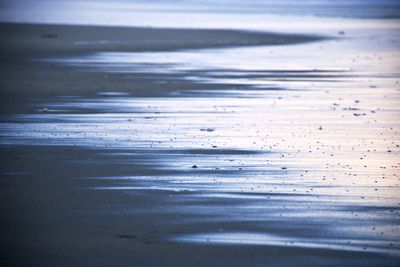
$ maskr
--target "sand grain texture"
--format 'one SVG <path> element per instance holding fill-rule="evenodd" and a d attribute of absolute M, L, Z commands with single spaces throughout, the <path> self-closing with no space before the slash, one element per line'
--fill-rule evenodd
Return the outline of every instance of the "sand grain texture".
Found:
<path fill-rule="evenodd" d="M 372 43 L 369 38 L 339 39 L 313 36 L 222 30 L 188 30 L 144 28 L 12 24 L 0 24 L 0 70 L 1 98 L 0 135 L 1 157 L 0 188 L 1 266 L 294 266 L 395 266 L 399 265 L 399 135 L 399 76 L 395 66 L 400 53 L 383 45 L 375 54 L 363 49 Z"/>

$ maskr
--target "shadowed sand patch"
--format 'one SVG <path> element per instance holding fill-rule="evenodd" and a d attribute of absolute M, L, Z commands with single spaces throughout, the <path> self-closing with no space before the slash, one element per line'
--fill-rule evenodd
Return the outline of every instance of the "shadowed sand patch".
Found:
<path fill-rule="evenodd" d="M 273 45 L 287 45 L 318 41 L 327 38 L 315 35 L 270 33 L 250 31 L 228 30 L 186 29 L 181 29 L 125 27 L 88 26 L 24 24 L 0 23 L 0 34 L 2 41 L 0 45 L 3 56 L 12 53 L 38 55 L 38 53 L 49 54 L 65 54 L 102 51 L 170 51 L 184 49 L 191 49 L 225 47 Z M 103 40 L 106 35 L 107 40 Z"/>

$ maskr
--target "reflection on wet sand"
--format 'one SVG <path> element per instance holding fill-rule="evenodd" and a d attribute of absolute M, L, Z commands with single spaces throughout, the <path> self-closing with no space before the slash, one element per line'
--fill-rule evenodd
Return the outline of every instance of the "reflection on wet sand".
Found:
<path fill-rule="evenodd" d="M 105 75 L 124 74 L 135 82 L 135 78 L 156 80 L 160 85 L 178 80 L 203 85 L 204 90 L 187 90 L 180 88 L 165 92 L 158 97 L 139 98 L 127 92 L 115 93 L 104 92 L 95 97 L 66 97 L 35 103 L 37 114 L 21 114 L 3 118 L 0 135 L 2 146 L 65 146 L 93 150 L 101 159 L 68 163 L 73 166 L 106 164 L 131 168 L 124 174 L 102 173 L 79 175 L 75 178 L 87 180 L 88 185 L 85 189 L 101 191 L 113 190 L 128 194 L 151 194 L 161 192 L 162 209 L 151 205 L 142 209 L 135 207 L 131 212 L 147 214 L 164 214 L 181 216 L 168 227 L 183 226 L 179 232 L 166 234 L 160 239 L 170 242 L 180 242 L 207 245 L 248 245 L 313 248 L 341 251 L 354 251 L 399 257 L 400 244 L 399 153 L 399 75 L 390 71 L 392 66 L 372 64 L 386 57 L 390 65 L 393 58 L 399 58 L 398 54 L 378 54 L 366 59 L 360 50 L 360 59 L 351 65 L 346 57 L 331 60 L 331 55 L 340 55 L 344 53 L 323 54 L 329 49 L 342 49 L 349 44 L 326 40 L 322 43 L 301 45 L 294 48 L 271 47 L 148 53 L 96 53 L 73 58 L 53 58 L 49 60 L 85 71 L 103 71 Z M 307 55 L 318 53 L 314 48 L 322 51 L 319 60 L 310 62 Z M 209 85 L 224 84 L 224 90 L 208 89 Z"/>

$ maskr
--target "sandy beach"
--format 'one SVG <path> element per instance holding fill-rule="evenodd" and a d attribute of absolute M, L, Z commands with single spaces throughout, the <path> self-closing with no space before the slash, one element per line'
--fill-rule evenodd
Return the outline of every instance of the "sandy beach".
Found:
<path fill-rule="evenodd" d="M 323 39 L 323 37 L 310 35 L 263 33 L 228 30 L 205 30 L 138 28 L 87 26 L 77 26 L 22 24 L 3 24 L 0 27 L 2 38 L 0 46 L 2 62 L 1 66 L 2 76 L 1 104 L 3 112 L 11 111 L 18 112 L 22 104 L 36 97 L 40 98 L 79 94 L 83 96 L 94 95 L 99 92 L 106 91 L 128 91 L 141 96 L 159 96 L 183 86 L 178 84 L 171 85 L 165 84 L 161 86 L 147 79 L 143 81 L 139 76 L 132 85 L 132 80 L 120 79 L 120 75 L 109 75 L 106 79 L 103 72 L 91 72 L 73 71 L 69 68 L 43 61 L 52 57 L 79 55 L 86 53 L 109 52 L 174 51 L 185 49 L 203 49 L 210 48 L 291 44 L 308 42 Z M 199 85 L 182 82 L 186 88 L 199 89 Z M 143 91 L 143 87 L 150 88 Z M 99 89 L 98 83 L 102 83 Z"/>
<path fill-rule="evenodd" d="M 400 262 L 400 148 L 399 30 L 396 22 L 384 29 L 348 30 L 331 34 L 309 34 L 221 29 L 192 29 L 11 23 L 0 23 L 0 112 L 0 182 L 1 266 L 398 266 Z"/>

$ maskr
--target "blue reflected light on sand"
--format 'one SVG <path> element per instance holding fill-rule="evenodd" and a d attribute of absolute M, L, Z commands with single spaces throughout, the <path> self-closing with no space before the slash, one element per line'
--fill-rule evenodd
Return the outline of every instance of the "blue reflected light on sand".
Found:
<path fill-rule="evenodd" d="M 126 53 L 104 52 L 68 58 L 53 58 L 49 60 L 75 70 L 102 72 L 106 78 L 118 74 L 135 81 L 143 79 L 160 87 L 173 84 L 155 97 L 136 97 L 134 92 L 105 91 L 97 95 L 54 98 L 33 103 L 34 113 L 3 117 L 0 126 L 0 144 L 4 146 L 59 146 L 93 150 L 105 160 L 97 163 L 89 159 L 69 164 L 134 166 L 127 175 L 105 175 L 73 177 L 97 182 L 81 190 L 113 190 L 122 194 L 153 194 L 162 200 L 162 207 L 131 209 L 132 213 L 155 214 L 165 213 L 181 219 L 171 220 L 170 225 L 180 224 L 185 231 L 164 238 L 169 241 L 208 244 L 228 244 L 285 246 L 385 253 L 398 255 L 400 231 L 399 170 L 400 166 L 399 133 L 400 96 L 399 91 L 399 54 L 395 44 L 384 39 L 386 32 L 375 38 L 347 38 L 295 46 L 145 53 Z M 198 84 L 203 89 L 192 89 L 188 84 Z M 211 229 L 206 234 L 198 229 Z M 398 32 L 390 37 L 398 40 Z M 174 82 L 179 82 L 180 88 L 175 88 Z"/>
<path fill-rule="evenodd" d="M 208 244 L 253 245 L 283 246 L 288 247 L 316 248 L 323 249 L 354 251 L 363 251 L 394 254 L 395 255 L 399 255 L 399 251 L 396 249 L 387 250 L 386 247 L 390 246 L 390 241 L 383 241 L 378 243 L 374 240 L 354 240 L 350 241 L 346 240 L 335 240 L 333 243 L 332 240 L 316 239 L 300 239 L 286 238 L 270 234 L 250 233 L 210 233 L 208 234 L 200 234 L 189 236 L 184 236 L 172 239 L 178 241 L 199 243 L 200 244 Z M 371 249 L 368 245 L 372 242 L 378 246 Z"/>
<path fill-rule="evenodd" d="M 107 163 L 127 165 L 133 164 L 141 166 L 129 176 L 76 177 L 100 182 L 89 190 L 113 190 L 129 194 L 162 192 L 168 196 L 162 210 L 135 209 L 134 212 L 197 215 L 173 223 L 193 224 L 196 216 L 202 217 L 201 224 L 206 225 L 222 224 L 227 234 L 203 234 L 194 229 L 182 236 L 170 237 L 175 242 L 216 243 L 235 244 L 239 238 L 243 244 L 270 245 L 373 252 L 393 254 L 399 247 L 397 240 L 399 234 L 398 161 L 397 135 L 392 128 L 397 124 L 395 117 L 399 110 L 395 107 L 396 99 L 379 98 L 380 92 L 392 90 L 382 85 L 381 89 L 365 88 L 364 95 L 357 95 L 358 104 L 350 91 L 338 90 L 328 94 L 324 91 L 286 90 L 276 92 L 264 91 L 257 97 L 246 97 L 247 90 L 235 90 L 240 97 L 191 97 L 137 98 L 119 94 L 105 94 L 92 98 L 65 98 L 38 103 L 38 114 L 13 115 L 12 122 L 1 123 L 1 145 L 35 145 L 74 146 L 96 150 L 107 155 Z M 251 236 L 237 236 L 231 232 L 239 230 L 252 232 Z M 366 116 L 354 116 L 354 112 L 366 113 Z M 72 164 L 91 164 L 89 160 Z M 240 230 L 233 222 L 241 222 Z M 338 102 L 339 97 L 350 99 Z M 276 233 L 272 239 L 268 232 Z M 371 110 L 370 102 L 376 105 Z"/>

